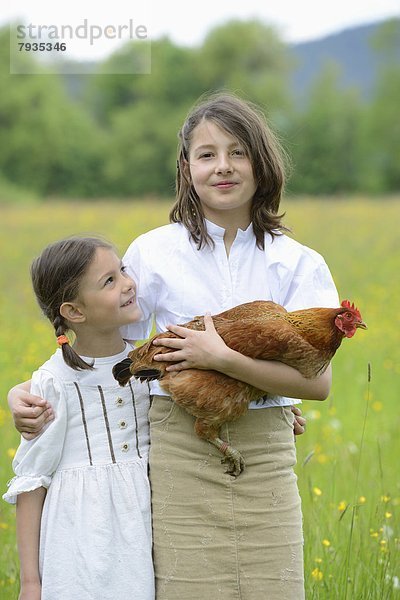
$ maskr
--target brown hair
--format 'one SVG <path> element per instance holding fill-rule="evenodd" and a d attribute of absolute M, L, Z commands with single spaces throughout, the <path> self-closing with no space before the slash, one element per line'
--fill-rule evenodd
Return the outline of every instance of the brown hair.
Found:
<path fill-rule="evenodd" d="M 60 313 L 60 308 L 63 303 L 75 300 L 78 294 L 80 281 L 90 265 L 94 257 L 97 248 L 105 248 L 114 249 L 111 244 L 99 238 L 91 237 L 71 237 L 53 243 L 47 246 L 42 252 L 32 263 L 30 271 L 34 291 L 39 305 L 43 313 L 50 321 L 54 327 L 56 337 L 63 335 L 69 330 L 68 324 Z M 93 369 L 93 367 L 84 361 L 73 349 L 70 344 L 64 343 L 61 347 L 64 360 L 72 368 L 76 370 Z"/>
<path fill-rule="evenodd" d="M 249 102 L 243 100 L 230 93 L 217 93 L 203 99 L 191 110 L 178 134 L 179 140 L 177 162 L 176 193 L 176 201 L 170 213 L 170 221 L 183 223 L 200 250 L 203 245 L 213 243 L 207 232 L 200 200 L 186 172 L 185 165 L 189 160 L 191 137 L 196 126 L 203 120 L 210 120 L 234 137 L 243 145 L 251 162 L 257 186 L 251 208 L 251 219 L 258 246 L 264 248 L 264 233 L 268 231 L 273 237 L 288 229 L 280 223 L 284 215 L 277 215 L 285 182 L 285 165 L 287 156 L 266 121 L 260 109 Z"/>

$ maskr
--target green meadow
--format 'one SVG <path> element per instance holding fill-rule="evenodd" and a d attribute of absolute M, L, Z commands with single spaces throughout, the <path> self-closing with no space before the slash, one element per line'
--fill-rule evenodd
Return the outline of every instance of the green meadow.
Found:
<path fill-rule="evenodd" d="M 353 339 L 345 339 L 333 362 L 334 379 L 330 396 L 325 402 L 305 401 L 302 408 L 308 419 L 306 434 L 297 439 L 298 464 L 297 472 L 304 513 L 306 599 L 369 600 L 400 598 L 400 468 L 400 322 L 399 313 L 400 291 L 400 198 L 306 199 L 285 201 L 286 221 L 297 240 L 319 251 L 329 264 L 342 299 L 349 299 L 357 305 L 368 327 L 367 331 L 358 331 Z M 169 204 L 150 199 L 142 202 L 103 202 L 99 203 L 49 202 L 38 205 L 2 206 L 0 224 L 1 287 L 0 304 L 0 488 L 3 494 L 12 475 L 11 461 L 19 440 L 7 407 L 6 395 L 11 386 L 26 379 L 55 349 L 54 331 L 40 314 L 34 299 L 29 278 L 29 266 L 32 259 L 48 242 L 75 233 L 99 234 L 113 241 L 122 253 L 133 238 L 145 231 L 168 222 Z M 18 597 L 18 565 L 15 540 L 15 509 L 1 500 L 0 505 L 0 599 L 13 600 Z"/>

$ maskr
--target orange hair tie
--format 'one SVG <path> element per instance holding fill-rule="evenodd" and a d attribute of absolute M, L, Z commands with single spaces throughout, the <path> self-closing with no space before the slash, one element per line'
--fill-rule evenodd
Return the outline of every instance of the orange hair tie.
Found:
<path fill-rule="evenodd" d="M 66 335 L 61 335 L 57 337 L 57 343 L 61 346 L 65 344 L 69 344 L 70 342 Z"/>

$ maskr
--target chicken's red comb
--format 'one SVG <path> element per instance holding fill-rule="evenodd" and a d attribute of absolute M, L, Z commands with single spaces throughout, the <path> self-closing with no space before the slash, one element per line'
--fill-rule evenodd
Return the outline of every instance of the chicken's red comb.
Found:
<path fill-rule="evenodd" d="M 356 316 L 360 318 L 361 320 L 361 315 L 358 309 L 355 307 L 354 302 L 351 305 L 349 300 L 344 300 L 341 302 L 341 306 L 350 310 L 356 314 Z"/>

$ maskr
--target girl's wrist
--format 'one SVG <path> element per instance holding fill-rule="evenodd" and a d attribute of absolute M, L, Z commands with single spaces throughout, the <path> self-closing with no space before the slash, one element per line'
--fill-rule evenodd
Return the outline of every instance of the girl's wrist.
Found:
<path fill-rule="evenodd" d="M 218 358 L 214 367 L 213 368 L 226 375 L 233 377 L 235 377 L 236 369 L 238 358 L 244 356 L 227 346 L 226 345 L 224 350 Z"/>
<path fill-rule="evenodd" d="M 21 582 L 19 600 L 40 600 L 41 596 L 41 585 L 40 581 L 35 581 L 33 582 Z"/>
<path fill-rule="evenodd" d="M 29 586 L 40 585 L 41 583 L 39 571 L 37 570 L 38 571 L 25 572 L 21 572 L 20 576 L 20 580 L 21 586 Z"/>

